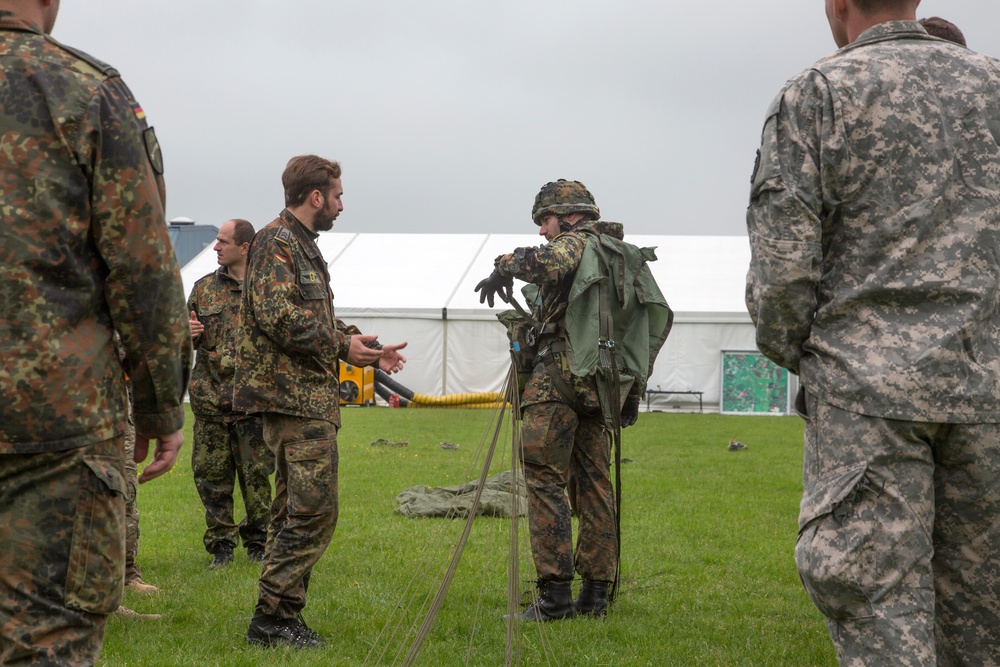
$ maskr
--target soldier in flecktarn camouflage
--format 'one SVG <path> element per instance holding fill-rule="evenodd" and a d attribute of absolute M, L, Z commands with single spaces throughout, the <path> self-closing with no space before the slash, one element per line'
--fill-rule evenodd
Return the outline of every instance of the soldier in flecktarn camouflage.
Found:
<path fill-rule="evenodd" d="M 572 374 L 568 363 L 564 322 L 573 280 L 590 236 L 605 234 L 620 240 L 624 234 L 622 224 L 599 220 L 600 212 L 591 193 L 580 182 L 561 180 L 546 184 L 537 195 L 531 217 L 548 243 L 542 246 L 520 248 L 496 258 L 494 273 L 475 288 L 492 308 L 495 295 L 509 291 L 513 277 L 538 286 L 538 298 L 532 306 L 532 318 L 553 327 L 552 333 L 540 335 L 535 367 L 522 393 L 522 461 L 527 490 L 530 538 L 539 591 L 538 600 L 519 615 L 521 620 L 544 621 L 573 617 L 577 613 L 602 616 L 607 612 L 609 587 L 617 572 L 617 542 L 614 489 L 610 479 L 611 440 L 603 418 L 595 377 Z M 627 426 L 635 422 L 640 397 L 629 396 L 622 423 Z M 569 487 L 579 520 L 579 532 L 574 555 Z M 574 602 L 571 587 L 576 571 L 584 578 L 579 598 Z M 542 359 L 543 350 L 549 350 L 555 361 L 547 366 Z M 551 373 L 559 373 L 564 390 L 560 388 Z"/>
<path fill-rule="evenodd" d="M 827 17 L 840 50 L 788 81 L 767 112 L 747 216 L 752 253 L 746 296 L 760 351 L 801 378 L 797 407 L 805 420 L 804 484 L 795 557 L 806 592 L 823 613 L 841 665 L 1000 665 L 1000 278 L 1000 62 L 929 36 L 915 18 L 917 0 L 826 0 Z"/>
<path fill-rule="evenodd" d="M 326 642 L 301 619 L 311 572 L 331 541 L 338 517 L 339 360 L 359 366 L 378 364 L 383 371 L 392 373 L 401 369 L 406 359 L 397 351 L 407 344 L 384 345 L 335 318 L 328 268 L 317 244 L 320 232 L 329 230 L 343 208 L 340 164 L 309 154 L 291 159 L 282 175 L 286 207 L 275 220 L 257 233 L 250 247 L 237 337 L 237 354 L 233 410 L 263 414 L 264 437 L 275 458 L 275 492 L 256 609 L 246 635 L 248 642 L 262 646 L 288 645 L 298 648 L 321 647 Z"/>
<path fill-rule="evenodd" d="M 192 450 L 192 470 L 195 484 L 204 506 L 207 526 L 203 539 L 206 550 L 214 556 L 208 568 L 226 567 L 232 560 L 234 549 L 242 538 L 250 561 L 263 562 L 271 504 L 270 474 L 274 471 L 274 457 L 264 441 L 262 416 L 235 411 L 232 407 L 236 358 L 236 337 L 248 251 L 255 232 L 250 221 L 232 218 L 221 225 L 215 244 L 219 268 L 196 282 L 188 301 L 193 341 L 197 354 L 189 391 L 191 407 L 195 417 Z M 246 518 L 237 525 L 234 516 L 234 496 L 237 480 L 243 498 Z"/>
<path fill-rule="evenodd" d="M 114 69 L 49 38 L 59 6 L 57 0 L 0 0 L 0 181 L 0 474 L 0 665 L 93 665 L 99 656 L 108 615 L 116 610 L 123 591 L 125 531 L 124 433 L 127 422 L 125 376 L 112 337 L 119 331 L 133 386 L 136 459 L 146 458 L 151 438 L 157 441 L 154 460 L 144 468 L 140 483 L 169 471 L 182 444 L 183 400 L 192 356 L 182 283 L 164 218 L 163 162 L 156 139 L 139 105 Z"/>

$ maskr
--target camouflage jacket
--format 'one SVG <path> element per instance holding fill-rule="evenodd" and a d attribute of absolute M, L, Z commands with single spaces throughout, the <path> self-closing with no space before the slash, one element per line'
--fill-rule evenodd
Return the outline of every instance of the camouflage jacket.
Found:
<path fill-rule="evenodd" d="M 203 332 L 194 342 L 196 352 L 195 365 L 192 372 L 189 393 L 192 410 L 196 417 L 213 421 L 227 421 L 246 417 L 246 413 L 234 413 L 232 405 L 236 359 L 236 340 L 242 296 L 243 283 L 230 276 L 223 266 L 214 272 L 203 277 L 196 282 L 189 297 L 187 305 L 188 311 L 194 311 L 205 328 Z"/>
<path fill-rule="evenodd" d="M 515 277 L 538 287 L 537 298 L 531 305 L 532 316 L 541 323 L 562 323 L 565 317 L 574 276 L 585 250 L 589 232 L 610 235 L 618 239 L 623 239 L 623 226 L 618 223 L 602 221 L 581 221 L 566 232 L 558 235 L 545 245 L 519 248 L 510 253 L 495 258 L 495 269 L 503 275 Z M 564 380 L 576 393 L 578 406 L 587 411 L 601 411 L 594 376 L 583 377 L 572 374 L 565 354 L 558 354 L 556 359 Z M 521 406 L 553 401 L 566 402 L 539 359 L 521 397 Z M 543 349 L 548 341 L 543 339 L 538 346 Z"/>
<path fill-rule="evenodd" d="M 346 359 L 352 336 L 361 332 L 335 318 L 328 268 L 315 241 L 319 235 L 307 228 L 286 209 L 279 217 L 257 233 L 250 247 L 237 340 L 237 355 L 233 407 L 237 410 L 250 413 L 271 412 L 330 421 L 340 426 L 339 399 L 339 358 Z"/>
<path fill-rule="evenodd" d="M 140 107 L 115 70 L 48 37 L 37 28 L 0 13 L 0 229 L 0 453 L 58 451 L 89 445 L 125 433 L 124 372 L 113 342 L 113 330 L 120 332 L 132 382 L 136 429 L 146 435 L 163 435 L 182 428 L 183 398 L 191 362 L 190 329 L 184 307 L 183 287 L 164 216 L 163 164 L 156 139 Z"/>
<path fill-rule="evenodd" d="M 789 81 L 768 110 L 747 215 L 752 253 L 746 295 L 760 350 L 777 363 L 801 375 L 803 387 L 830 403 L 848 411 L 895 419 L 942 422 L 993 422 L 1000 419 L 1000 108 L 1000 63 L 953 44 L 929 37 L 917 22 L 901 21 L 875 25 L 850 44 Z"/>

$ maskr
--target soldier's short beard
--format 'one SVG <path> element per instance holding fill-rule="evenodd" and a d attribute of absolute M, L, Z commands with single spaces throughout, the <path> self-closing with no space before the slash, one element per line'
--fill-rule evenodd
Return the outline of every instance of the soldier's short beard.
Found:
<path fill-rule="evenodd" d="M 331 230 L 338 213 L 329 208 L 326 202 L 324 202 L 324 206 L 315 215 L 313 221 L 313 229 L 317 232 Z"/>

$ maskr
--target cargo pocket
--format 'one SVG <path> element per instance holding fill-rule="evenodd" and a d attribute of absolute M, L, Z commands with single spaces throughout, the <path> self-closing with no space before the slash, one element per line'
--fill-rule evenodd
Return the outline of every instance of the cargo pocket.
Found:
<path fill-rule="evenodd" d="M 117 609 L 121 597 L 124 583 L 125 501 L 126 486 L 119 457 L 85 456 L 83 461 L 91 474 L 83 473 L 73 528 L 65 591 L 66 607 L 97 614 L 109 614 Z"/>
<path fill-rule="evenodd" d="M 335 512 L 337 508 L 337 477 L 338 453 L 336 448 L 329 439 L 289 443 L 285 445 L 285 456 L 288 480 L 287 485 L 289 513 L 301 516 L 311 516 Z"/>
<path fill-rule="evenodd" d="M 531 405 L 526 411 L 521 427 L 521 459 L 523 463 L 536 466 L 559 468 L 567 457 L 559 443 L 565 442 L 565 436 L 562 441 L 558 439 L 559 433 L 556 411 L 561 405 L 554 402 Z M 572 431 L 570 432 L 568 442 L 573 443 Z"/>
<path fill-rule="evenodd" d="M 932 552 L 931 539 L 908 504 L 895 487 L 884 484 L 869 473 L 867 463 L 839 470 L 818 481 L 814 490 L 806 495 L 801 507 L 795 556 L 801 580 L 811 600 L 824 615 L 835 620 L 865 619 L 874 616 L 873 607 L 910 575 L 919 559 L 928 558 Z"/>
<path fill-rule="evenodd" d="M 803 499 L 799 520 L 799 533 L 795 550 L 795 558 L 801 580 L 811 600 L 826 617 L 837 619 L 860 618 L 871 616 L 872 612 L 868 599 L 860 585 L 858 556 L 861 545 L 871 537 L 868 527 L 856 517 L 854 510 L 855 490 L 865 479 L 868 464 L 861 464 L 852 468 L 839 471 L 819 481 L 815 489 Z"/>

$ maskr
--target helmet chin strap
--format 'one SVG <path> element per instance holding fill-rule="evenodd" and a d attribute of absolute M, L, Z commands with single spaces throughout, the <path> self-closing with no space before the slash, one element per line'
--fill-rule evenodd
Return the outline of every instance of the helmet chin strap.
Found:
<path fill-rule="evenodd" d="M 564 215 L 561 215 L 556 217 L 559 224 L 559 228 L 562 233 L 566 233 L 573 227 L 573 223 L 569 223 Z"/>

